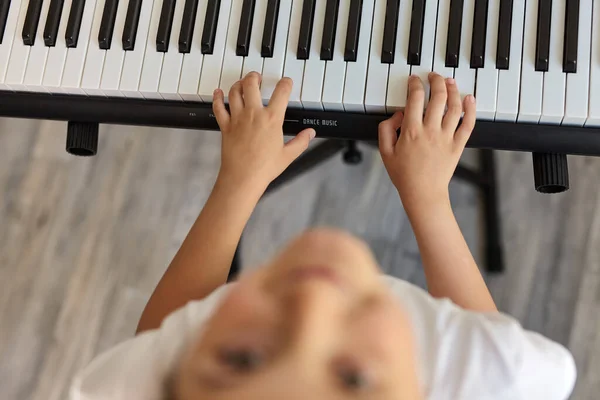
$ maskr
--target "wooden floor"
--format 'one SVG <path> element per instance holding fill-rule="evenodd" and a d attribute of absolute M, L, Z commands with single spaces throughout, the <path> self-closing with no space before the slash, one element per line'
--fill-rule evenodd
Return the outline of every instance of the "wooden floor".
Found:
<path fill-rule="evenodd" d="M 64 400 L 71 376 L 98 353 L 132 335 L 145 302 L 207 198 L 219 164 L 219 136 L 215 133 L 127 127 L 102 127 L 99 155 L 93 158 L 75 158 L 64 153 L 64 123 L 0 120 L 0 399 Z M 580 375 L 573 399 L 596 399 L 600 390 L 600 209 L 600 159 L 571 158 L 571 189 L 566 195 L 538 195 L 533 191 L 530 154 L 502 153 L 498 155 L 505 258 L 508 269 L 503 276 L 487 277 L 500 308 L 521 320 L 524 325 L 568 346 L 575 355 Z M 399 200 L 375 151 L 366 148 L 361 166 L 347 166 L 337 157 L 263 200 L 254 214 L 244 236 L 243 265 L 257 265 L 293 236 L 311 225 L 332 225 L 345 228 L 368 241 L 386 272 L 424 285 L 417 247 Z M 468 241 L 480 261 L 481 229 L 478 193 L 466 185 L 454 182 L 451 186 L 453 205 Z"/>

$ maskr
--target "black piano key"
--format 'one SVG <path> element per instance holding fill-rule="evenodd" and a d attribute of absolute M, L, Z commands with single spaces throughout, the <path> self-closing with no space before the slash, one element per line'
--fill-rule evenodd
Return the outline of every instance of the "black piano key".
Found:
<path fill-rule="evenodd" d="M 408 53 L 407 57 L 409 65 L 420 65 L 421 57 L 422 42 L 424 22 L 425 6 L 426 0 L 413 0 L 412 8 L 410 32 Z"/>
<path fill-rule="evenodd" d="M 220 0 L 209 0 L 207 6 L 206 14 L 205 19 L 201 41 L 201 50 L 202 54 L 212 54 L 214 50 L 214 46 L 218 21 L 219 12 L 220 6 Z"/>
<path fill-rule="evenodd" d="M 265 19 L 265 23 L 261 45 L 261 56 L 264 57 L 269 58 L 273 57 L 273 53 L 275 44 L 276 31 L 277 27 L 280 4 L 280 0 L 268 0 L 266 14 Z"/>
<path fill-rule="evenodd" d="M 446 49 L 445 64 L 446 67 L 455 68 L 459 68 L 459 58 L 461 37 L 463 9 L 464 0 L 451 0 L 449 14 L 449 18 Z"/>
<path fill-rule="evenodd" d="M 551 16 L 552 0 L 539 0 L 538 7 L 537 36 L 536 45 L 535 68 L 536 71 L 547 72 L 549 67 L 549 52 L 550 44 L 551 22 Z"/>
<path fill-rule="evenodd" d="M 344 57 L 345 62 L 355 62 L 357 59 L 357 55 L 359 43 L 360 29 L 362 10 L 363 4 L 363 0 L 351 0 L 350 6 L 346 39 Z"/>
<path fill-rule="evenodd" d="M 337 26 L 339 6 L 339 0 L 327 0 L 321 47 L 320 58 L 322 60 L 328 61 L 333 59 L 334 48 Z"/>
<path fill-rule="evenodd" d="M 49 7 L 48 14 L 43 35 L 45 44 L 46 46 L 51 47 L 55 46 L 57 38 L 61 15 L 63 10 L 64 0 L 51 0 Z"/>
<path fill-rule="evenodd" d="M 394 62 L 398 21 L 398 15 L 400 3 L 400 0 L 387 0 L 384 27 L 381 62 L 390 64 Z"/>
<path fill-rule="evenodd" d="M 135 47 L 135 44 L 140 15 L 141 12 L 142 0 L 129 0 L 127 12 L 123 30 L 122 38 L 122 42 L 123 50 L 128 51 L 133 51 Z"/>
<path fill-rule="evenodd" d="M 0 44 L 2 44 L 5 29 L 11 2 L 10 0 L 0 0 Z"/>
<path fill-rule="evenodd" d="M 108 50 L 111 46 L 117 11 L 119 0 L 106 0 L 104 7 L 103 13 L 99 30 L 98 37 L 98 41 L 100 49 Z"/>
<path fill-rule="evenodd" d="M 297 59 L 307 60 L 309 57 L 313 26 L 316 0 L 304 0 L 303 5 L 299 35 L 297 53 Z"/>
<path fill-rule="evenodd" d="M 256 0 L 243 0 L 238 33 L 236 48 L 236 55 L 239 56 L 244 57 L 248 56 L 249 51 L 252 27 L 255 5 Z"/>
<path fill-rule="evenodd" d="M 488 0 L 475 0 L 472 37 L 472 41 L 470 63 L 470 68 L 483 68 L 484 66 L 487 27 L 488 9 Z"/>
<path fill-rule="evenodd" d="M 67 48 L 73 48 L 77 47 L 83 14 L 85 7 L 85 0 L 73 0 L 67 23 L 65 34 L 65 39 Z"/>
<path fill-rule="evenodd" d="M 500 0 L 499 11 L 498 37 L 497 44 L 496 68 L 505 70 L 509 68 L 510 48 L 512 24 L 513 0 Z"/>
<path fill-rule="evenodd" d="M 30 0 L 26 14 L 22 32 L 22 37 L 24 45 L 34 46 L 34 44 L 40 17 L 43 0 Z"/>
<path fill-rule="evenodd" d="M 198 5 L 198 0 L 186 0 L 184 7 L 184 11 L 183 15 L 178 44 L 180 53 L 190 53 L 191 49 L 192 42 Z"/>
<path fill-rule="evenodd" d="M 169 40 L 172 28 L 173 23 L 176 0 L 163 0 L 156 40 L 156 47 L 158 52 L 167 52 L 169 45 Z"/>
<path fill-rule="evenodd" d="M 568 73 L 577 73 L 578 40 L 579 10 L 580 6 L 580 0 L 567 0 L 566 6 L 564 39 L 563 58 L 563 72 Z"/>

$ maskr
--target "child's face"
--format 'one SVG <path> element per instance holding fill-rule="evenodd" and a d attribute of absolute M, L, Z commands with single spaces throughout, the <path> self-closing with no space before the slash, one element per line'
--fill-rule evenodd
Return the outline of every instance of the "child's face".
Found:
<path fill-rule="evenodd" d="M 381 281 L 377 263 L 364 243 L 346 234 L 330 230 L 314 230 L 303 235 L 291 243 L 283 252 L 262 268 L 245 274 L 229 293 L 204 329 L 198 340 L 183 358 L 174 382 L 177 400 L 213 399 L 419 399 L 413 340 L 407 317 Z"/>

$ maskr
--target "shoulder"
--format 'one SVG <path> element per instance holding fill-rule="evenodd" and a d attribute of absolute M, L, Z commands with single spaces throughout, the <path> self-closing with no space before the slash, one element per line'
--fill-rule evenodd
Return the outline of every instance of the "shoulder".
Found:
<path fill-rule="evenodd" d="M 576 379 L 576 370 L 572 355 L 565 347 L 537 333 L 525 330 L 517 320 L 503 313 L 478 313 L 465 310 L 457 306 L 448 299 L 436 299 L 420 288 L 409 283 L 392 277 L 383 277 L 410 317 L 421 363 L 420 370 L 424 389 L 430 399 L 530 399 L 561 400 L 569 397 Z"/>
<path fill-rule="evenodd" d="M 233 284 L 228 284 L 220 287 L 204 299 L 192 301 L 169 315 L 157 329 L 144 332 L 121 343 L 94 358 L 74 379 L 70 391 L 70 397 L 74 400 L 93 400 L 97 399 L 130 400 L 140 399 L 149 400 L 160 400 L 163 386 L 170 373 L 175 366 L 183 350 L 195 339 L 204 324 Z"/>

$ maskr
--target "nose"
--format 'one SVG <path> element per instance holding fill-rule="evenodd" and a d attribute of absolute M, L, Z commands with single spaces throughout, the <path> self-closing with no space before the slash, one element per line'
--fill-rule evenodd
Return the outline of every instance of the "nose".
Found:
<path fill-rule="evenodd" d="M 286 292 L 286 311 L 291 332 L 290 336 L 292 348 L 306 356 L 317 354 L 322 354 L 332 347 L 333 343 L 339 339 L 341 327 L 351 305 L 350 300 L 346 294 L 327 281 L 314 279 L 291 283 Z"/>

